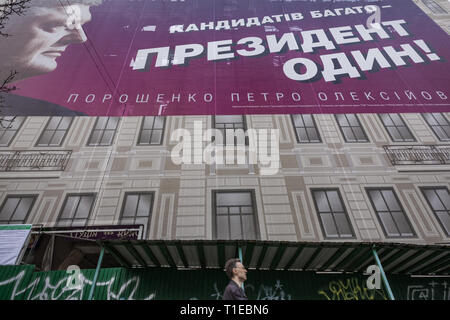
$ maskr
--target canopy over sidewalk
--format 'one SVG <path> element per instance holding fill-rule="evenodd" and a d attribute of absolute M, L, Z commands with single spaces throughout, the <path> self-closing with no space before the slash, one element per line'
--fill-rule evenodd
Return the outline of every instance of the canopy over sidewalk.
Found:
<path fill-rule="evenodd" d="M 297 271 L 302 270 L 328 272 L 364 272 L 369 265 L 376 264 L 372 249 L 376 250 L 383 266 L 385 272 L 395 274 L 432 275 L 448 275 L 450 271 L 450 245 L 419 245 L 399 243 L 311 242 L 293 242 L 238 240 L 140 240 L 136 241 L 100 241 L 96 243 L 105 248 L 106 252 L 112 255 L 121 266 L 131 268 L 161 267 L 184 268 L 218 268 L 223 269 L 227 259 L 238 257 L 238 251 L 241 247 L 244 264 L 247 268 L 261 270 L 280 270 Z"/>

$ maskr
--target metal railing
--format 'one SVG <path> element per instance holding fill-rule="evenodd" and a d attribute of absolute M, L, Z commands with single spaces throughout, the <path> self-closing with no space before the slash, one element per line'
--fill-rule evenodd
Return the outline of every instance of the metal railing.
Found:
<path fill-rule="evenodd" d="M 450 145 L 397 145 L 382 146 L 393 165 L 439 165 L 450 164 Z"/>
<path fill-rule="evenodd" d="M 4 151 L 0 152 L 0 172 L 34 171 L 64 171 L 70 158 L 72 151 L 68 150 L 50 150 L 52 151 L 44 150 L 42 151 Z"/>

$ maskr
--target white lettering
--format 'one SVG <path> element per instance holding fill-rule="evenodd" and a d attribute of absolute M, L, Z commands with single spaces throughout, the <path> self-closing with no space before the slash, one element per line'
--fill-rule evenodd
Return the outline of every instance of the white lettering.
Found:
<path fill-rule="evenodd" d="M 289 60 L 283 65 L 283 69 L 284 73 L 289 79 L 297 81 L 304 81 L 309 80 L 315 77 L 318 71 L 318 67 L 312 60 L 304 58 L 295 58 Z M 305 71 L 302 73 L 300 73 L 300 67 L 305 67 Z"/>
<path fill-rule="evenodd" d="M 281 52 L 283 48 L 287 45 L 289 50 L 299 50 L 299 47 L 295 38 L 294 34 L 291 32 L 292 33 L 287 33 L 283 34 L 281 38 L 277 41 L 276 39 L 276 35 L 268 35 L 267 38 L 267 42 L 269 50 L 272 53 L 276 53 Z"/>
<path fill-rule="evenodd" d="M 215 60 L 221 60 L 230 59 L 234 58 L 234 53 L 229 51 L 231 51 L 232 40 L 220 40 L 222 41 L 218 41 L 208 42 L 208 49 L 207 59 L 208 61 Z"/>
<path fill-rule="evenodd" d="M 240 39 L 237 43 L 245 45 L 246 44 L 250 49 L 254 49 L 253 51 L 249 51 L 244 49 L 238 50 L 237 51 L 238 54 L 242 56 L 256 56 L 264 53 L 266 49 L 262 43 L 263 43 L 262 39 L 257 37 L 248 37 Z"/>
<path fill-rule="evenodd" d="M 163 67 L 169 65 L 169 47 L 162 47 L 160 48 L 144 49 L 138 50 L 138 52 L 133 66 L 133 70 L 143 70 L 149 67 L 149 60 L 152 55 L 156 53 L 157 57 L 156 58 L 155 67 Z"/>
<path fill-rule="evenodd" d="M 406 64 L 405 59 L 404 61 L 403 57 L 408 57 L 413 60 L 414 63 L 421 63 L 425 61 L 421 58 L 421 57 L 414 49 L 411 45 L 407 44 L 404 44 L 400 46 L 403 50 L 397 51 L 391 46 L 383 47 L 383 48 L 390 58 L 395 64 L 397 66 L 402 66 Z"/>
<path fill-rule="evenodd" d="M 370 71 L 374 70 L 374 65 L 376 61 L 380 67 L 383 68 L 389 68 L 390 64 L 379 49 L 377 48 L 372 48 L 367 51 L 367 55 L 365 58 L 359 50 L 353 51 L 351 53 L 359 67 L 362 71 Z"/>
<path fill-rule="evenodd" d="M 350 62 L 345 53 L 336 53 L 334 54 L 322 55 L 321 58 L 324 68 L 322 72 L 323 78 L 324 76 L 325 81 L 336 81 L 336 75 L 347 75 L 351 78 L 356 78 L 360 77 L 360 73 L 358 71 L 356 67 L 352 66 Z M 335 68 L 334 61 L 338 62 L 341 68 Z"/>
<path fill-rule="evenodd" d="M 179 45 L 175 47 L 175 51 L 174 56 L 173 65 L 182 65 L 186 64 L 187 57 L 188 58 L 192 58 L 198 56 L 202 54 L 204 50 L 203 46 L 199 44 L 188 44 L 184 45 Z"/>
<path fill-rule="evenodd" d="M 143 93 L 141 98 L 139 94 L 138 93 L 136 100 L 137 103 L 148 103 L 149 99 L 149 94 L 146 95 L 146 98 L 144 102 L 144 95 Z"/>
<path fill-rule="evenodd" d="M 303 39 L 302 49 L 305 53 L 309 53 L 314 51 L 314 48 L 326 48 L 327 50 L 331 50 L 336 49 L 335 46 L 332 41 L 329 40 L 324 30 L 322 29 L 315 29 L 317 30 L 313 30 L 305 31 L 301 32 Z M 318 41 L 314 41 L 313 39 L 313 35 L 317 36 Z"/>

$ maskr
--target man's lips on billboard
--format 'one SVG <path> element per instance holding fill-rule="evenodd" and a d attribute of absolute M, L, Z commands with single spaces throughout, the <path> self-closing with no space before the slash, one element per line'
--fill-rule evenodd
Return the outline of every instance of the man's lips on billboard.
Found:
<path fill-rule="evenodd" d="M 60 57 L 64 51 L 62 50 L 56 50 L 52 51 L 46 51 L 41 54 L 52 57 Z"/>

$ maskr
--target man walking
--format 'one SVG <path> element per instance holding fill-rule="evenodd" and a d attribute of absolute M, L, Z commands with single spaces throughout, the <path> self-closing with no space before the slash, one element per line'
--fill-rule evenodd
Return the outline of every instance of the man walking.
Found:
<path fill-rule="evenodd" d="M 248 300 L 242 287 L 242 285 L 247 278 L 246 274 L 247 272 L 243 265 L 239 259 L 231 259 L 226 262 L 225 267 L 225 271 L 227 275 L 231 279 L 229 283 L 225 289 L 222 300 Z"/>

